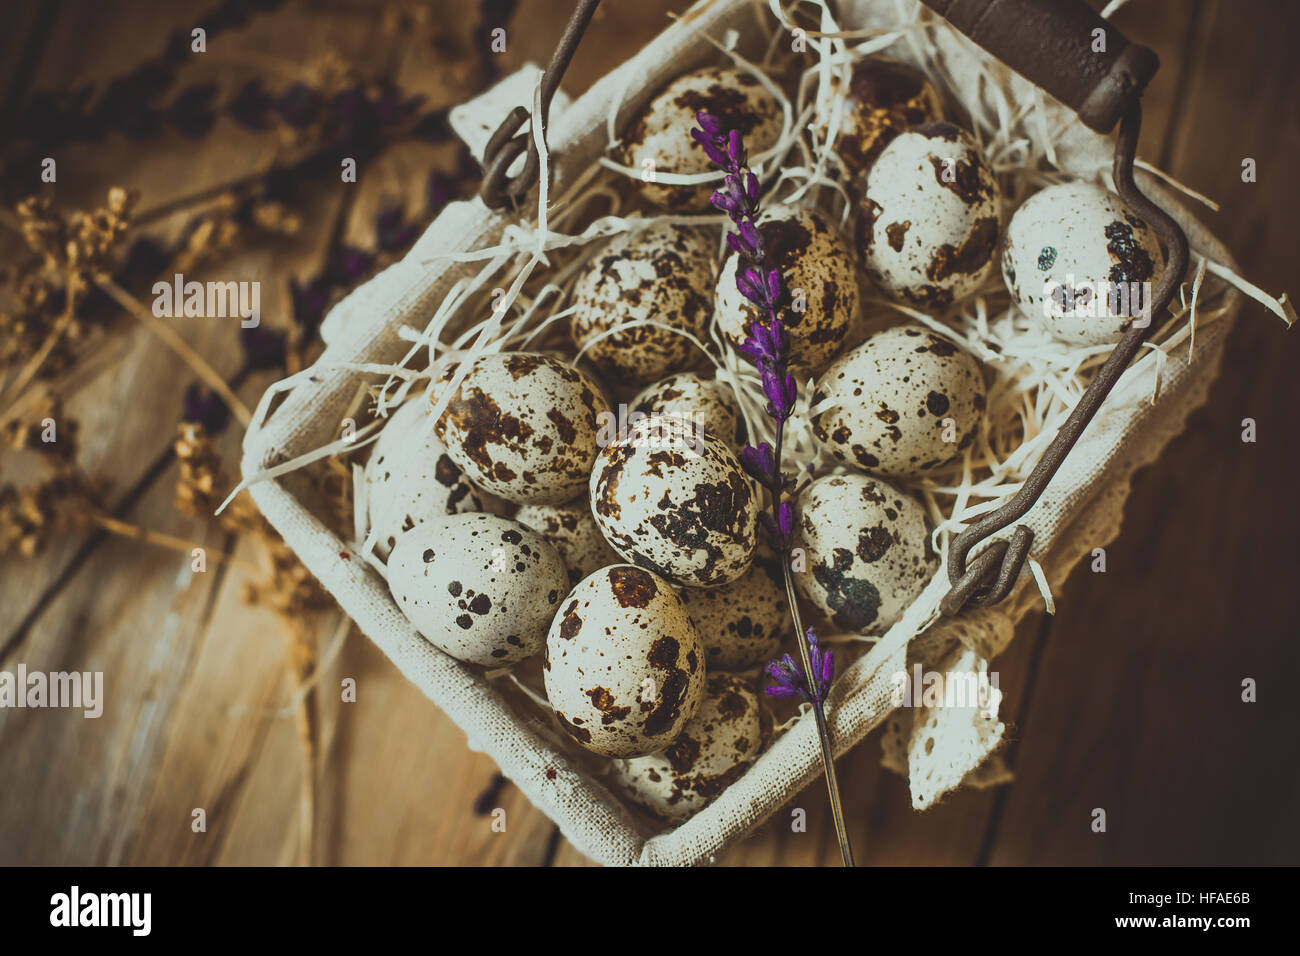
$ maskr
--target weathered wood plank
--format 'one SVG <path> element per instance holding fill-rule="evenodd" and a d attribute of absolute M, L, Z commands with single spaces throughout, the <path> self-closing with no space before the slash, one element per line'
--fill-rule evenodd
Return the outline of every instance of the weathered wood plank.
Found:
<path fill-rule="evenodd" d="M 1300 832 L 1290 808 L 1294 795 L 1296 702 L 1276 681 L 1300 665 L 1294 638 L 1297 604 L 1292 582 L 1300 566 L 1289 536 L 1294 528 L 1295 412 L 1300 403 L 1293 353 L 1277 319 L 1249 302 L 1229 343 L 1222 375 L 1208 402 L 1156 465 L 1136 477 L 1121 538 L 1109 549 L 1107 574 L 1077 571 L 1065 590 L 1037 686 L 1004 826 L 993 861 L 1002 863 L 1163 864 L 1295 863 L 1300 857 Z M 1207 4 L 1205 23 L 1193 56 L 1196 66 L 1171 153 L 1170 173 L 1222 202 L 1223 212 L 1205 217 L 1241 261 L 1249 278 L 1274 292 L 1294 283 L 1294 222 L 1300 210 L 1288 171 L 1300 145 L 1295 112 L 1300 90 L 1293 72 L 1277 68 L 1290 56 L 1286 38 L 1300 29 L 1300 11 L 1290 4 Z M 1241 160 L 1249 155 L 1259 161 L 1259 182 L 1241 182 Z M 1260 681 L 1259 704 L 1241 702 L 1244 678 Z M 1093 833 L 1089 826 L 1094 808 L 1107 809 L 1107 833 Z M 1258 420 L 1259 442 L 1242 443 L 1242 419 Z"/>

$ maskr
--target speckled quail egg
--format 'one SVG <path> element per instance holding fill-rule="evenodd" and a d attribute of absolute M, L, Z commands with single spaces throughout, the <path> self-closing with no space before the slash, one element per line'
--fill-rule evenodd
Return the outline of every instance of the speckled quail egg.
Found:
<path fill-rule="evenodd" d="M 777 205 L 760 215 L 758 227 L 770 262 L 783 276 L 788 303 L 781 316 L 791 342 L 791 364 L 802 369 L 819 369 L 837 353 L 858 319 L 860 294 L 857 269 L 850 245 L 821 212 L 807 208 Z M 742 295 L 735 284 L 739 258 L 734 252 L 726 260 L 717 284 L 715 307 L 719 328 L 733 345 L 739 345 L 748 335 L 749 326 L 758 315 L 758 309 Z"/>
<path fill-rule="evenodd" d="M 1042 322 L 1047 332 L 1058 341 L 1075 345 L 1098 345 L 1118 341 L 1135 315 L 1150 320 L 1151 293 L 1164 267 L 1164 256 L 1153 230 L 1125 207 L 1120 199 L 1095 184 L 1072 182 L 1047 187 L 1029 198 L 1014 212 L 1007 230 L 1002 257 L 1003 275 L 1013 298 L 1025 315 Z"/>
<path fill-rule="evenodd" d="M 738 448 L 744 437 L 744 423 L 735 394 L 730 386 L 720 381 L 704 378 L 694 373 L 687 372 L 671 376 L 648 387 L 632 400 L 631 411 L 649 415 L 675 415 L 691 419 L 704 426 L 707 431 L 721 438 L 733 449 Z"/>
<path fill-rule="evenodd" d="M 991 272 L 1000 235 L 1001 190 L 980 150 L 968 134 L 948 122 L 923 124 L 897 136 L 881 153 L 868 173 L 866 187 L 856 218 L 857 245 L 868 275 L 890 296 L 923 308 L 941 308 L 977 290 Z"/>
<path fill-rule="evenodd" d="M 370 525 L 375 534 L 375 552 L 386 559 L 401 532 L 424 523 L 431 518 L 465 512 L 499 512 L 503 507 L 500 501 L 474 487 L 450 458 L 434 433 L 427 406 L 423 401 L 412 400 L 398 408 L 383 426 L 365 470 L 366 496 Z"/>
<path fill-rule="evenodd" d="M 871 635 L 885 632 L 924 588 L 940 562 L 930 543 L 930 525 L 920 504 L 884 482 L 863 474 L 825 476 L 808 485 L 797 501 L 796 547 L 804 549 L 807 568 L 794 574 L 798 591 L 841 629 Z"/>
<path fill-rule="evenodd" d="M 571 585 L 575 585 L 583 578 L 603 567 L 622 562 L 622 558 L 614 552 L 602 534 L 591 511 L 588 498 L 584 496 L 580 499 L 564 505 L 524 505 L 515 515 L 516 520 L 543 535 L 556 549 L 565 563 Z"/>
<path fill-rule="evenodd" d="M 469 663 L 492 666 L 514 664 L 542 650 L 552 618 L 569 587 L 565 566 L 556 550 L 539 534 L 504 516 L 481 514 L 462 514 L 430 520 L 399 536 L 388 561 L 388 586 L 400 609 L 426 639 L 451 656 Z"/>
<path fill-rule="evenodd" d="M 755 558 L 749 572 L 733 583 L 710 589 L 686 588 L 680 592 L 704 645 L 708 667 L 726 670 L 744 670 L 761 664 L 775 657 L 791 626 L 781 569 L 775 558 Z"/>
<path fill-rule="evenodd" d="M 847 93 L 847 102 L 835 148 L 845 165 L 857 173 L 868 169 L 883 150 L 898 134 L 916 126 L 939 120 L 942 115 L 941 102 L 935 89 L 921 70 L 910 64 L 888 57 L 876 55 L 859 59 L 853 65 Z"/>
<path fill-rule="evenodd" d="M 605 756 L 630 757 L 656 752 L 674 740 L 697 709 L 704 689 L 705 667 L 702 645 L 681 599 L 667 581 L 643 569 L 625 564 L 602 569 L 582 580 L 565 599 L 547 635 L 543 676 L 547 697 L 562 728 L 586 749 Z"/>
<path fill-rule="evenodd" d="M 572 298 L 575 310 L 571 318 L 571 333 L 578 348 L 589 346 L 583 354 L 610 380 L 648 381 L 682 368 L 699 357 L 698 349 L 687 337 L 654 325 L 633 325 L 600 338 L 603 333 L 634 322 L 654 321 L 702 339 L 712 308 L 711 299 L 717 243 L 705 230 L 661 222 L 637 233 L 624 233 L 611 241 L 575 283 Z"/>
<path fill-rule="evenodd" d="M 581 372 L 547 355 L 512 352 L 480 356 L 466 375 L 438 423 L 438 434 L 452 459 L 476 485 L 517 504 L 555 504 L 573 500 L 585 487 L 597 450 L 596 437 L 602 415 L 609 412 L 608 405 L 598 386 Z"/>
<path fill-rule="evenodd" d="M 676 211 L 710 211 L 709 197 L 720 181 L 692 185 L 672 185 L 657 180 L 658 173 L 695 174 L 715 171 L 715 167 L 691 134 L 698 112 L 706 112 L 718 118 L 724 129 L 738 129 L 751 158 L 775 145 L 782 128 L 782 106 L 752 73 L 732 68 L 707 68 L 679 76 L 647 104 L 625 131 L 616 157 L 624 165 L 640 172 L 640 178 L 632 181 L 647 200 Z"/>
<path fill-rule="evenodd" d="M 757 499 L 737 459 L 725 442 L 691 421 L 670 415 L 640 420 L 602 450 L 592 471 L 590 485 L 592 509 L 605 538 L 625 559 L 685 586 L 710 587 L 734 581 L 749 568 L 756 545 Z"/>
<path fill-rule="evenodd" d="M 975 438 L 986 407 L 985 387 L 979 364 L 970 354 L 945 337 L 920 326 L 907 324 L 877 332 L 856 348 L 833 362 L 817 381 L 812 398 L 814 432 L 837 459 L 852 466 L 891 477 L 909 478 L 954 460 Z"/>
<path fill-rule="evenodd" d="M 696 813 L 743 774 L 757 757 L 762 744 L 761 704 L 749 682 L 729 674 L 709 674 L 704 696 L 696 713 L 677 738 L 660 753 L 614 762 L 614 777 L 620 787 L 635 803 L 668 822 L 679 823 Z"/>

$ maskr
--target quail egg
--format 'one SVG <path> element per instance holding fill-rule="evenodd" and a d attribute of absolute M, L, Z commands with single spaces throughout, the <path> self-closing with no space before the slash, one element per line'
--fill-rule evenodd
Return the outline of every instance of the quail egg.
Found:
<path fill-rule="evenodd" d="M 942 114 L 940 99 L 935 89 L 921 70 L 907 63 L 888 57 L 876 55 L 859 59 L 853 65 L 847 93 L 847 102 L 835 148 L 847 167 L 855 172 L 866 171 L 883 150 L 898 134 L 916 126 L 939 120 Z"/>
<path fill-rule="evenodd" d="M 573 290 L 574 313 L 570 322 L 574 342 L 600 371 L 611 380 L 645 382 L 682 368 L 698 357 L 697 347 L 685 336 L 655 325 L 630 325 L 637 322 L 654 321 L 702 339 L 712 308 L 711 295 L 717 242 L 704 230 L 662 222 L 635 233 L 625 233 L 612 240 L 578 279 Z"/>
<path fill-rule="evenodd" d="M 776 144 L 782 129 L 782 106 L 752 73 L 733 68 L 707 68 L 680 76 L 649 102 L 624 133 L 618 155 L 621 164 L 640 171 L 640 178 L 634 181 L 643 196 L 651 202 L 678 211 L 711 211 L 709 197 L 720 181 L 692 185 L 672 185 L 657 181 L 658 173 L 695 174 L 715 171 L 712 163 L 691 134 L 698 112 L 706 112 L 718 118 L 724 128 L 739 130 L 751 158 Z"/>
<path fill-rule="evenodd" d="M 558 551 L 566 566 L 571 585 L 575 585 L 583 578 L 603 567 L 621 562 L 622 558 L 614 552 L 603 536 L 592 514 L 588 500 L 585 496 L 578 500 L 564 505 L 524 505 L 515 515 L 516 520 L 543 535 Z"/>
<path fill-rule="evenodd" d="M 819 369 L 838 352 L 858 319 L 860 295 L 857 270 L 850 245 L 821 212 L 805 207 L 775 206 L 760 215 L 758 224 L 769 262 L 781 271 L 788 301 L 781 317 L 790 338 L 790 364 L 803 369 Z M 739 257 L 733 253 L 726 260 L 717 284 L 715 308 L 719 329 L 734 346 L 744 342 L 754 319 L 759 317 L 758 309 L 741 294 L 736 285 Z"/>
<path fill-rule="evenodd" d="M 700 810 L 746 771 L 759 754 L 763 738 L 760 700 L 749 682 L 731 675 L 710 673 L 698 711 L 675 740 L 659 753 L 614 762 L 614 776 L 623 792 L 649 812 L 669 822 L 679 823 Z"/>
<path fill-rule="evenodd" d="M 508 518 L 485 514 L 463 514 L 431 519 L 399 536 L 388 561 L 388 586 L 399 608 L 426 639 L 451 656 L 468 663 L 493 666 L 514 664 L 542 650 L 551 621 L 569 585 L 564 564 L 556 550 L 539 534 Z"/>
<path fill-rule="evenodd" d="M 1119 341 L 1135 316 L 1149 323 L 1152 291 L 1164 267 L 1164 256 L 1152 228 L 1126 208 L 1120 199 L 1095 184 L 1072 182 L 1047 187 L 1029 198 L 1016 210 L 1009 223 L 1002 256 L 1003 275 L 1013 298 L 1025 316 L 1041 321 L 1049 336 L 1072 345 L 1099 345 Z"/>
<path fill-rule="evenodd" d="M 757 499 L 736 457 L 725 442 L 690 420 L 669 416 L 642 419 L 631 425 L 626 434 L 601 450 L 591 475 L 590 489 L 593 514 L 608 542 L 627 560 L 686 586 L 713 587 L 736 580 L 749 568 L 756 545 Z"/>
<path fill-rule="evenodd" d="M 736 581 L 717 588 L 684 588 L 681 593 L 704 646 L 709 669 L 742 670 L 757 666 L 775 657 L 791 626 L 781 568 L 775 558 L 755 558 L 749 571 Z"/>
<path fill-rule="evenodd" d="M 549 356 L 531 353 L 512 352 L 481 355 L 466 375 L 438 423 L 437 435 L 445 444 L 450 457 L 476 485 L 507 500 L 522 504 L 556 504 L 569 501 L 583 492 L 597 451 L 596 437 L 600 418 L 610 410 L 598 386 L 578 370 Z"/>
<path fill-rule="evenodd" d="M 942 308 L 978 289 L 992 270 L 1000 234 L 1001 190 L 980 150 L 968 134 L 948 122 L 923 124 L 897 136 L 881 153 L 868 173 L 865 193 L 859 204 L 856 223 L 857 245 L 868 274 L 889 296 L 923 308 Z"/>
<path fill-rule="evenodd" d="M 834 361 L 817 381 L 812 398 L 814 432 L 837 459 L 852 466 L 891 477 L 910 478 L 954 460 L 975 438 L 986 407 L 986 394 L 980 366 L 972 356 L 945 337 L 920 326 L 910 324 L 877 332 L 856 348 Z"/>
<path fill-rule="evenodd" d="M 473 486 L 451 459 L 434 433 L 426 404 L 414 399 L 398 408 L 383 426 L 365 470 L 366 497 L 370 526 L 376 535 L 375 550 L 380 558 L 386 559 L 400 533 L 433 518 L 457 513 L 482 511 L 499 512 L 503 503 Z"/>
<path fill-rule="evenodd" d="M 601 569 L 580 581 L 564 600 L 547 637 L 543 676 L 546 693 L 562 728 L 586 749 L 605 756 L 632 757 L 656 752 L 673 741 L 696 711 L 704 689 L 705 667 L 702 645 L 681 599 L 667 581 L 643 569 L 625 564 Z"/>
<path fill-rule="evenodd" d="M 712 434 L 721 438 L 733 449 L 738 448 L 744 439 L 744 423 L 736 397 L 730 386 L 717 380 L 705 379 L 694 373 L 685 372 L 664 379 L 650 386 L 636 396 L 631 404 L 632 411 L 647 415 L 674 415 L 694 420 Z"/>
<path fill-rule="evenodd" d="M 804 549 L 807 569 L 794 575 L 797 590 L 839 628 L 871 635 L 885 632 L 919 594 L 940 564 L 930 542 L 931 528 L 921 505 L 883 481 L 864 475 L 831 475 L 813 481 L 797 501 L 796 546 Z"/>

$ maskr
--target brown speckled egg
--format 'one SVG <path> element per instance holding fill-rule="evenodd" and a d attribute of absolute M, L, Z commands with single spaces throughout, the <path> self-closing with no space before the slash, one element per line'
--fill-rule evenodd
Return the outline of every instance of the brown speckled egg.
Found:
<path fill-rule="evenodd" d="M 592 342 L 584 354 L 610 381 L 648 381 L 682 368 L 699 357 L 699 350 L 687 337 L 656 326 L 634 325 L 599 339 L 600 334 L 639 321 L 655 321 L 703 339 L 710 314 L 716 244 L 707 231 L 660 223 L 637 233 L 625 233 L 612 240 L 576 281 L 571 298 L 576 310 L 570 319 L 573 340 L 580 349 Z"/>
<path fill-rule="evenodd" d="M 406 403 L 391 414 L 381 431 L 365 470 L 366 496 L 370 525 L 376 536 L 375 552 L 386 559 L 401 532 L 422 524 L 432 518 L 464 512 L 499 512 L 503 506 L 500 501 L 474 487 L 450 458 L 434 433 L 427 405 L 422 401 L 414 400 Z"/>
<path fill-rule="evenodd" d="M 762 744 L 761 702 L 749 682 L 728 674 L 710 674 L 701 706 L 677 739 L 659 753 L 615 762 L 614 775 L 621 789 L 635 802 L 654 815 L 673 823 L 681 822 L 700 810 L 745 772 L 758 755 Z"/>
<path fill-rule="evenodd" d="M 942 109 L 938 94 L 923 72 L 910 64 L 888 57 L 877 55 L 862 58 L 854 63 L 848 89 L 846 106 L 835 148 L 847 167 L 857 173 L 866 170 L 897 135 L 913 127 L 941 119 Z"/>
<path fill-rule="evenodd" d="M 547 636 L 544 681 L 547 697 L 565 731 L 586 749 L 605 756 L 632 757 L 655 752 L 671 743 L 696 711 L 703 691 L 705 674 L 703 649 L 681 599 L 667 581 L 643 569 L 625 564 L 602 569 L 582 580 L 565 598 Z"/>
<path fill-rule="evenodd" d="M 438 424 L 438 434 L 451 458 L 476 485 L 517 504 L 555 504 L 573 500 L 585 487 L 597 450 L 598 418 L 610 409 L 598 386 L 575 368 L 542 354 L 512 352 L 480 356 L 461 383 Z"/>
<path fill-rule="evenodd" d="M 859 205 L 856 223 L 858 248 L 868 275 L 890 296 L 922 308 L 940 309 L 977 290 L 991 272 L 1000 235 L 1001 190 L 989 166 L 971 137 L 953 124 L 941 122 L 921 125 L 896 137 L 877 158 L 868 174 L 865 193 Z"/>
<path fill-rule="evenodd" d="M 606 541 L 591 512 L 588 499 L 584 496 L 576 501 L 562 505 L 526 505 L 520 508 L 515 517 L 519 522 L 543 535 L 558 551 L 566 566 L 571 584 L 575 585 L 583 578 L 603 567 L 623 562 Z"/>
<path fill-rule="evenodd" d="M 736 581 L 718 588 L 707 589 L 685 588 L 681 593 L 705 648 L 707 664 L 710 669 L 743 670 L 760 665 L 777 656 L 780 646 L 790 630 L 790 620 L 780 566 L 773 558 L 756 558 L 749 572 Z"/>
<path fill-rule="evenodd" d="M 807 570 L 795 574 L 796 589 L 839 628 L 868 635 L 883 634 L 920 593 L 940 564 L 930 542 L 930 525 L 920 504 L 884 482 L 861 474 L 825 476 L 805 488 L 797 503 L 796 546 L 805 550 Z"/>
<path fill-rule="evenodd" d="M 736 580 L 749 568 L 756 545 L 757 499 L 735 455 L 724 442 L 685 418 L 666 416 L 643 419 L 631 425 L 625 434 L 602 449 L 591 474 L 590 490 L 593 514 L 607 540 L 627 560 L 686 586 L 713 587 Z"/>
<path fill-rule="evenodd" d="M 909 324 L 877 332 L 856 348 L 834 361 L 817 381 L 812 400 L 814 432 L 837 459 L 849 465 L 891 477 L 910 478 L 952 461 L 975 439 L 986 407 L 985 387 L 979 364 L 971 355 L 950 340 L 923 327 Z"/>
<path fill-rule="evenodd" d="M 723 382 L 704 378 L 694 373 L 687 372 L 671 376 L 650 386 L 635 397 L 631 404 L 632 411 L 648 415 L 664 414 L 689 418 L 704 426 L 707 431 L 721 438 L 734 450 L 743 442 L 745 430 L 739 406 L 732 388 Z"/>
<path fill-rule="evenodd" d="M 399 608 L 428 641 L 453 657 L 466 662 L 488 666 L 507 665 L 522 661 L 543 649 L 552 619 L 569 585 L 565 567 L 556 550 L 537 533 L 508 518 L 484 514 L 463 514 L 434 519 L 400 535 L 387 564 L 389 588 Z"/>
<path fill-rule="evenodd" d="M 1151 307 L 1151 293 L 1164 267 L 1164 256 L 1154 233 L 1145 222 L 1126 209 L 1120 198 L 1092 183 L 1072 182 L 1047 187 L 1029 198 L 1015 212 L 1008 227 L 1002 255 L 1002 270 L 1009 290 L 1022 313 L 1040 322 L 1051 337 L 1070 345 L 1102 345 L 1120 340 L 1134 316 Z"/>
<path fill-rule="evenodd" d="M 770 263 L 781 270 L 790 302 L 781 315 L 791 342 L 791 363 L 802 369 L 819 369 L 837 353 L 857 321 L 860 298 L 857 267 L 849 244 L 822 213 L 805 207 L 775 206 L 760 215 L 759 226 Z M 739 257 L 733 253 L 726 260 L 717 284 L 715 307 L 719 328 L 734 346 L 743 342 L 759 310 L 737 290 L 736 279 Z"/>
<path fill-rule="evenodd" d="M 724 129 L 739 129 L 751 159 L 774 145 L 781 134 L 782 108 L 769 91 L 750 73 L 732 68 L 707 68 L 680 76 L 649 102 L 625 131 L 617 155 L 618 161 L 642 174 L 633 182 L 647 200 L 675 211 L 699 212 L 712 210 L 708 198 L 721 181 L 690 186 L 647 181 L 651 173 L 699 174 L 716 170 L 691 133 L 698 112 L 708 112 L 719 119 Z"/>

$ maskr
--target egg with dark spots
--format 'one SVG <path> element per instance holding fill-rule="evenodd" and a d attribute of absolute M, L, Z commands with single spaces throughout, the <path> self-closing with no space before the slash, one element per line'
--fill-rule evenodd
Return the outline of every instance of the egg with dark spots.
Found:
<path fill-rule="evenodd" d="M 621 790 L 634 802 L 653 815 L 669 822 L 679 823 L 698 812 L 744 774 L 757 757 L 763 742 L 762 710 L 758 695 L 750 681 L 728 674 L 710 672 L 699 708 L 674 742 L 655 754 L 614 761 L 614 779 Z"/>
<path fill-rule="evenodd" d="M 1052 338 L 1069 345 L 1093 346 L 1118 342 L 1133 320 L 1151 321 L 1151 295 L 1164 269 L 1164 256 L 1154 232 L 1145 222 L 1128 210 L 1117 196 L 1092 183 L 1072 182 L 1047 187 L 1029 198 L 1012 214 L 1002 252 L 1002 268 L 1007 287 L 1021 312 L 1041 325 Z"/>
<path fill-rule="evenodd" d="M 573 502 L 561 505 L 527 505 L 520 508 L 515 517 L 519 522 L 543 535 L 558 551 L 566 566 L 571 585 L 575 585 L 582 579 L 600 568 L 619 563 L 623 560 L 608 544 L 595 521 L 587 497 L 583 497 Z"/>
<path fill-rule="evenodd" d="M 574 285 L 571 299 L 575 310 L 569 322 L 574 343 L 609 381 L 647 382 L 698 362 L 702 353 L 683 332 L 703 342 L 711 313 L 717 242 L 706 230 L 665 223 L 615 237 L 595 257 Z"/>
<path fill-rule="evenodd" d="M 983 154 L 970 135 L 949 122 L 925 123 L 895 137 L 871 166 L 855 217 L 856 245 L 868 276 L 890 297 L 927 310 L 940 310 L 978 290 L 992 272 L 1000 239 L 1001 190 Z"/>
<path fill-rule="evenodd" d="M 959 459 L 962 452 L 973 444 L 986 414 L 987 396 L 981 367 L 974 357 L 948 338 L 919 325 L 909 324 L 878 332 L 831 364 L 816 382 L 811 402 L 814 434 L 838 460 L 854 468 L 894 478 L 914 478 Z"/>
<path fill-rule="evenodd" d="M 789 335 L 791 364 L 800 369 L 818 370 L 837 353 L 858 321 L 860 306 L 859 273 L 850 244 L 823 213 L 806 207 L 774 206 L 760 216 L 758 226 L 770 265 L 782 273 L 785 296 L 780 316 Z M 715 311 L 719 328 L 732 346 L 738 346 L 747 338 L 750 325 L 759 315 L 758 307 L 745 298 L 736 286 L 739 257 L 733 252 L 725 261 L 717 285 Z"/>
<path fill-rule="evenodd" d="M 375 537 L 374 551 L 385 560 L 400 534 L 431 519 L 457 513 L 482 511 L 498 513 L 505 509 L 501 501 L 475 487 L 453 461 L 435 434 L 427 403 L 412 399 L 393 412 L 381 430 L 365 469 L 366 503 L 370 527 Z"/>
<path fill-rule="evenodd" d="M 541 535 L 508 518 L 484 514 L 463 514 L 433 519 L 400 535 L 388 561 L 388 586 L 399 608 L 420 634 L 440 650 L 461 661 L 491 667 L 515 664 L 543 650 L 551 623 L 570 584 L 561 556 Z"/>
<path fill-rule="evenodd" d="M 438 423 L 437 432 L 451 458 L 476 485 L 511 502 L 522 504 L 558 504 L 571 501 L 584 491 L 597 451 L 597 433 L 609 407 L 598 385 L 582 372 L 546 354 L 510 352 L 480 356 L 465 376 Z M 442 373 L 450 381 L 452 368 Z"/>
<path fill-rule="evenodd" d="M 579 582 L 562 602 L 546 639 L 544 687 L 559 726 L 585 749 L 610 757 L 635 757 L 657 752 L 676 739 L 698 708 L 705 684 L 705 659 L 702 645 L 681 598 L 667 580 L 642 568 L 624 564 L 601 569 Z"/>
<path fill-rule="evenodd" d="M 738 671 L 758 666 L 778 656 L 781 645 L 791 631 L 789 612 L 780 565 L 775 559 L 757 557 L 748 573 L 732 583 L 711 589 L 683 588 L 681 593 L 705 648 L 707 663 L 711 672 L 715 669 Z"/>
<path fill-rule="evenodd" d="M 687 587 L 714 587 L 734 581 L 748 571 L 756 545 L 757 498 L 736 457 L 724 441 L 690 420 L 669 415 L 641 419 L 601 450 L 591 474 L 590 489 L 592 510 L 605 538 L 624 559 Z"/>
<path fill-rule="evenodd" d="M 859 474 L 825 476 L 811 483 L 798 498 L 795 546 L 804 550 L 806 569 L 795 571 L 796 589 L 838 628 L 867 635 L 884 634 L 921 592 L 941 563 L 930 542 L 931 528 L 921 504 L 882 480 Z"/>
<path fill-rule="evenodd" d="M 637 171 L 639 177 L 631 182 L 647 200 L 677 212 L 711 212 L 709 196 L 722 182 L 674 185 L 660 180 L 662 173 L 689 175 L 716 171 L 714 166 L 691 134 L 698 113 L 706 112 L 718 118 L 724 129 L 736 129 L 742 134 L 750 159 L 775 145 L 782 131 L 782 108 L 774 96 L 752 73 L 734 68 L 707 68 L 679 76 L 641 110 L 625 130 L 615 155 L 620 163 Z"/>
<path fill-rule="evenodd" d="M 734 450 L 738 450 L 744 441 L 745 429 L 738 402 L 730 385 L 715 379 L 706 379 L 692 372 L 685 372 L 664 379 L 648 387 L 635 397 L 630 405 L 632 412 L 647 415 L 673 415 L 690 419 L 703 426 L 710 433 L 722 439 Z"/>
<path fill-rule="evenodd" d="M 866 171 L 895 136 L 916 126 L 939 120 L 942 115 L 941 101 L 934 87 L 923 72 L 915 66 L 889 57 L 875 55 L 859 59 L 853 65 L 835 150 L 848 168 L 855 172 Z"/>

